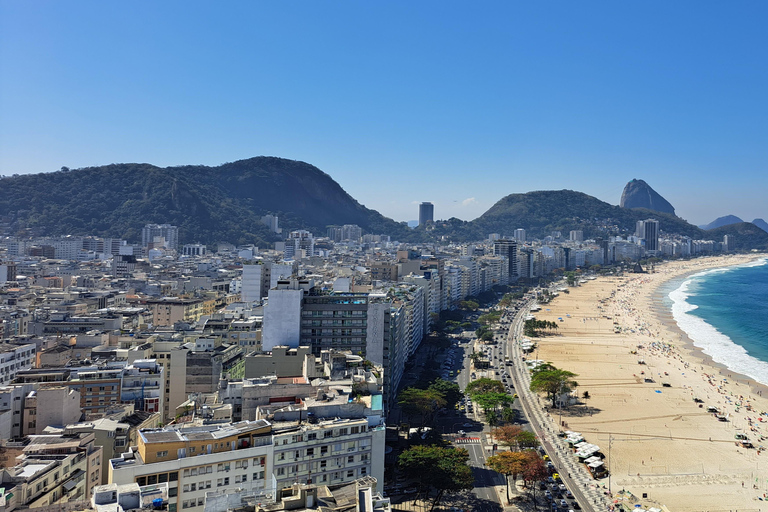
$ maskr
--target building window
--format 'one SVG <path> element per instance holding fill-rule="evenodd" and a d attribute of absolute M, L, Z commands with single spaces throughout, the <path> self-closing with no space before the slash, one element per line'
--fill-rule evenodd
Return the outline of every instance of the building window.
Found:
<path fill-rule="evenodd" d="M 156 456 L 159 458 L 167 457 L 168 455 L 168 451 L 158 451 L 157 453 L 156 451 Z"/>
<path fill-rule="evenodd" d="M 347 477 L 349 478 L 354 477 L 354 470 L 348 470 L 347 473 Z"/>
<path fill-rule="evenodd" d="M 353 463 L 354 461 L 354 456 L 348 456 L 348 458 L 347 462 L 349 463 Z"/>
<path fill-rule="evenodd" d="M 317 439 L 317 434 L 315 433 L 311 433 L 307 434 L 307 440 L 309 441 L 313 441 Z"/>
<path fill-rule="evenodd" d="M 310 457 L 313 456 L 314 456 L 314 448 L 309 448 L 307 449 L 306 450 L 306 456 Z"/>

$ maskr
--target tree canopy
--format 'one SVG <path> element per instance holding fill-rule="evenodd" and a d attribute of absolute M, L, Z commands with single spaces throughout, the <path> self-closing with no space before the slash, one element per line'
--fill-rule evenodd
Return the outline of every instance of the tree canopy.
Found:
<path fill-rule="evenodd" d="M 484 377 L 473 381 L 468 384 L 465 389 L 465 393 L 469 394 L 474 399 L 475 396 L 487 393 L 504 393 L 505 389 L 503 384 L 499 381 Z"/>
<path fill-rule="evenodd" d="M 433 389 L 421 389 L 412 387 L 402 390 L 398 397 L 398 403 L 404 412 L 409 415 L 420 416 L 422 425 L 436 413 L 436 411 L 445 406 L 447 402 L 443 394 Z"/>
<path fill-rule="evenodd" d="M 447 407 L 453 407 L 463 397 L 459 385 L 456 383 L 438 378 L 431 383 L 428 389 L 437 392 L 445 399 Z"/>
<path fill-rule="evenodd" d="M 555 407 L 558 396 L 563 393 L 569 392 L 577 387 L 578 383 L 572 379 L 578 375 L 563 369 L 552 368 L 534 372 L 531 379 L 530 390 L 534 392 L 544 392 L 552 402 L 552 406 Z"/>
<path fill-rule="evenodd" d="M 432 510 L 437 505 L 445 492 L 456 492 L 472 490 L 474 483 L 474 477 L 468 464 L 469 456 L 465 449 L 430 446 L 416 446 L 403 451 L 398 460 L 398 465 L 405 475 L 419 481 L 421 485 L 426 486 L 437 493 L 432 504 Z"/>

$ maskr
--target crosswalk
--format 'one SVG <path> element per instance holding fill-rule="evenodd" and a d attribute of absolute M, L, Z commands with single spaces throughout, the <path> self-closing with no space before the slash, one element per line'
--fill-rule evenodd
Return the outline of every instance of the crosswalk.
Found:
<path fill-rule="evenodd" d="M 460 438 L 456 438 L 453 443 L 460 444 L 480 444 L 481 439 L 478 437 L 464 437 Z"/>

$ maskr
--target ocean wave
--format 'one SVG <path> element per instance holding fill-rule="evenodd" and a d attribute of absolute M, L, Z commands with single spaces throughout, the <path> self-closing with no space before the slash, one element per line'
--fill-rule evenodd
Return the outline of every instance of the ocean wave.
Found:
<path fill-rule="evenodd" d="M 676 289 L 669 293 L 668 297 L 672 300 L 672 315 L 677 324 L 690 338 L 695 346 L 699 348 L 716 362 L 724 365 L 732 371 L 745 375 L 763 384 L 768 385 L 768 363 L 752 356 L 742 347 L 701 318 L 691 314 L 699 306 L 686 302 L 690 294 L 690 287 L 695 284 L 696 278 L 728 269 L 712 269 L 689 277 Z"/>

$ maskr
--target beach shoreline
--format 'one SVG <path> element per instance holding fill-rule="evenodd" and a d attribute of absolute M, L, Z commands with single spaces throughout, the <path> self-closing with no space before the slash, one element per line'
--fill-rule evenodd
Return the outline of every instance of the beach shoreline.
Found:
<path fill-rule="evenodd" d="M 768 396 L 768 384 L 762 383 L 747 375 L 738 372 L 727 366 L 727 363 L 716 361 L 700 347 L 696 345 L 694 340 L 681 328 L 675 319 L 670 307 L 663 305 L 664 301 L 669 299 L 668 295 L 671 288 L 664 288 L 672 282 L 676 282 L 675 289 L 691 277 L 700 274 L 703 270 L 693 270 L 672 277 L 659 283 L 652 294 L 655 301 L 662 305 L 654 310 L 656 317 L 669 329 L 679 334 L 681 343 L 680 349 L 685 351 L 693 358 L 705 365 L 709 365 L 719 369 L 721 374 L 727 374 L 735 381 L 750 387 L 755 394 L 762 393 L 763 396 Z M 742 263 L 721 267 L 712 267 L 712 269 L 727 268 L 744 265 Z M 768 255 L 762 255 L 754 258 L 751 262 L 768 258 Z"/>
<path fill-rule="evenodd" d="M 617 490 L 628 490 L 635 496 L 647 496 L 642 506 L 666 505 L 671 511 L 733 509 L 758 509 L 763 495 L 768 493 L 768 452 L 736 445 L 736 434 L 748 436 L 755 446 L 768 445 L 768 388 L 748 376 L 739 375 L 703 352 L 677 324 L 663 298 L 671 282 L 680 282 L 704 270 L 744 264 L 766 255 L 741 255 L 668 262 L 658 266 L 653 273 L 603 277 L 569 289 L 535 314 L 536 318 L 558 323 L 557 333 L 537 338 L 536 354 L 531 356 L 577 374 L 579 403 L 559 412 L 555 421 L 563 429 L 581 432 L 587 442 L 601 445 L 612 474 L 611 482 L 602 480 L 618 500 Z M 706 408 L 715 406 L 725 421 L 720 421 Z M 585 390 L 590 398 L 580 398 Z"/>

